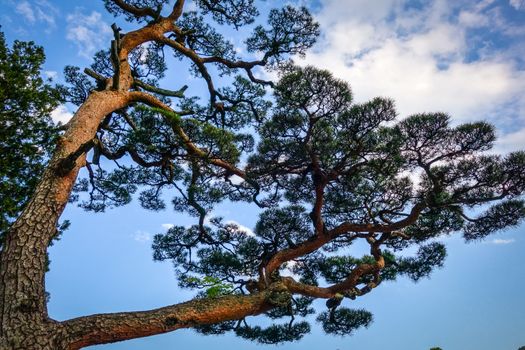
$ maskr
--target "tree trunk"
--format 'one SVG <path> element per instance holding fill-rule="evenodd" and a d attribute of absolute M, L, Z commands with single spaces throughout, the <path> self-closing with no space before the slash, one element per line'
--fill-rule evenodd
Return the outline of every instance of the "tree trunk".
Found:
<path fill-rule="evenodd" d="M 49 319 L 46 306 L 45 275 L 47 264 L 47 248 L 57 232 L 56 225 L 65 206 L 80 169 L 85 164 L 85 154 L 71 161 L 68 156 L 79 153 L 95 137 L 99 124 L 109 113 L 118 110 L 135 101 L 150 103 L 150 96 L 138 92 L 108 91 L 93 92 L 73 117 L 65 134 L 61 137 L 54 155 L 31 199 L 22 213 L 7 233 L 3 250 L 0 255 L 0 350 L 77 350 L 86 346 L 130 339 L 168 332 L 176 329 L 237 319 L 263 312 L 274 306 L 273 297 L 282 293 L 283 289 L 275 288 L 250 296 L 232 296 L 207 300 L 195 300 L 154 310 L 139 312 L 93 315 L 62 322 Z"/>
<path fill-rule="evenodd" d="M 56 338 L 51 335 L 57 332 L 56 322 L 49 320 L 46 306 L 45 275 L 47 264 L 47 248 L 57 232 L 57 222 L 66 204 L 80 169 L 83 165 L 85 156 L 78 157 L 64 174 L 59 174 L 63 159 L 76 151 L 84 144 L 94 138 L 99 124 L 107 114 L 128 105 L 130 98 L 128 93 L 112 91 L 93 92 L 73 118 L 67 131 L 59 140 L 56 151 L 33 196 L 20 216 L 7 233 L 0 260 L 0 349 L 57 349 Z"/>
<path fill-rule="evenodd" d="M 65 339 L 60 337 L 59 332 L 56 331 L 56 326 L 51 320 L 46 323 L 36 324 L 27 324 L 24 326 L 13 329 L 8 329 L 5 337 L 0 338 L 0 350 L 68 350 L 70 349 Z"/>
<path fill-rule="evenodd" d="M 128 91 L 133 83 L 127 56 L 132 49 L 145 42 L 152 40 L 164 41 L 163 33 L 174 31 L 173 23 L 178 17 L 184 1 L 178 0 L 175 5 L 173 15 L 159 22 L 126 34 L 120 51 L 119 90 L 109 90 L 110 80 L 107 90 L 92 92 L 68 124 L 67 130 L 58 143 L 53 157 L 31 199 L 22 213 L 6 234 L 6 240 L 0 255 L 0 350 L 76 350 L 86 346 L 130 339 L 172 331 L 177 329 L 238 319 L 263 312 L 277 305 L 275 300 L 289 299 L 290 295 L 283 285 L 275 286 L 259 293 L 247 296 L 230 296 L 206 300 L 197 300 L 153 310 L 139 312 L 93 315 L 62 322 L 58 322 L 49 318 L 46 305 L 45 276 L 47 264 L 47 248 L 57 232 L 57 223 L 66 205 L 79 171 L 85 162 L 86 146 L 95 138 L 98 127 L 107 115 L 137 101 L 158 107 L 167 108 L 153 96 L 137 91 Z"/>
<path fill-rule="evenodd" d="M 129 91 L 133 81 L 127 58 L 130 51 L 137 46 L 149 40 L 153 35 L 160 36 L 174 26 L 171 19 L 129 33 L 123 41 L 119 57 L 119 78 L 118 90 L 110 90 L 111 80 L 107 82 L 107 90 L 92 92 L 72 118 L 64 135 L 60 138 L 53 156 L 33 196 L 22 213 L 6 234 L 6 240 L 0 255 L 0 350 L 37 349 L 66 349 L 64 341 L 71 341 L 63 324 L 49 319 L 46 306 L 45 275 L 47 264 L 47 248 L 57 232 L 57 223 L 66 205 L 80 168 L 85 164 L 85 147 L 96 135 L 99 125 L 107 115 L 126 106 L 140 97 L 140 93 Z M 77 159 L 68 159 L 72 155 L 78 155 Z"/>

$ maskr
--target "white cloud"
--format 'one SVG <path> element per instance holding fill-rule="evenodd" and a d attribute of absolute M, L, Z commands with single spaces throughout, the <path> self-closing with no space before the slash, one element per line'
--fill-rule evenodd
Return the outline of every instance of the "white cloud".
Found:
<path fill-rule="evenodd" d="M 43 72 L 45 76 L 45 77 L 53 80 L 57 78 L 58 74 L 58 72 L 54 71 L 45 71 Z"/>
<path fill-rule="evenodd" d="M 36 22 L 36 16 L 32 7 L 29 3 L 28 1 L 21 1 L 16 7 L 16 12 L 20 14 L 28 21 L 32 23 Z"/>
<path fill-rule="evenodd" d="M 51 113 L 51 117 L 54 122 L 58 124 L 58 123 L 65 124 L 71 119 L 73 115 L 64 105 L 60 105 Z"/>
<path fill-rule="evenodd" d="M 525 0 L 510 0 L 509 3 L 509 4 L 517 10 L 520 10 L 525 9 Z"/>
<path fill-rule="evenodd" d="M 475 11 L 461 11 L 459 15 L 459 22 L 460 24 L 465 26 L 466 27 L 483 27 L 489 24 L 489 20 L 487 16 Z"/>
<path fill-rule="evenodd" d="M 168 230 L 174 227 L 175 225 L 170 223 L 166 223 L 161 225 L 163 229 Z"/>
<path fill-rule="evenodd" d="M 136 232 L 133 237 L 134 240 L 140 243 L 146 243 L 150 241 L 151 240 L 151 236 L 148 232 L 140 231 L 141 230 L 137 231 Z"/>
<path fill-rule="evenodd" d="M 237 226 L 239 230 L 244 232 L 249 236 L 255 236 L 253 230 L 233 220 L 229 220 L 224 223 L 226 224 L 233 224 Z"/>
<path fill-rule="evenodd" d="M 68 24 L 66 38 L 75 43 L 78 49 L 78 54 L 81 56 L 89 59 L 97 51 L 109 47 L 109 44 L 112 33 L 109 24 L 103 21 L 101 14 L 93 10 L 89 15 L 83 14 L 78 8 L 73 14 L 69 14 L 66 19 Z"/>
<path fill-rule="evenodd" d="M 244 182 L 244 179 L 236 175 L 232 175 L 229 179 L 233 184 L 238 185 Z"/>
<path fill-rule="evenodd" d="M 482 52 L 484 43 L 472 42 L 468 29 L 475 26 L 490 26 L 491 30 L 503 33 L 509 29 L 496 10 L 492 0 L 488 1 L 457 4 L 450 0 L 435 0 L 421 8 L 407 8 L 407 1 L 399 0 L 376 1 L 354 0 L 327 0 L 317 16 L 325 33 L 317 47 L 302 60 L 298 60 L 298 64 L 311 64 L 331 71 L 337 77 L 347 81 L 351 84 L 356 102 L 362 102 L 376 96 L 388 96 L 395 100 L 401 119 L 413 113 L 440 111 L 450 113 L 455 122 L 478 120 L 487 120 L 497 124 L 499 128 L 525 122 L 524 106 L 525 102 L 525 71 L 517 68 L 517 45 L 506 50 L 489 49 Z M 477 57 L 472 55 L 473 51 L 479 50 Z"/>
<path fill-rule="evenodd" d="M 47 25 L 46 32 L 56 27 L 56 16 L 59 15 L 59 11 L 57 7 L 45 0 L 29 1 L 25 0 L 18 3 L 15 8 L 16 12 L 24 17 L 24 19 L 33 24 L 40 22 Z"/>
<path fill-rule="evenodd" d="M 503 154 L 514 151 L 523 150 L 525 147 L 525 128 L 524 128 L 517 131 L 509 133 L 498 139 L 495 145 L 494 149 L 495 153 Z"/>
<path fill-rule="evenodd" d="M 510 244 L 515 242 L 515 239 L 493 239 L 493 240 L 489 242 L 489 243 L 497 245 L 505 245 Z"/>

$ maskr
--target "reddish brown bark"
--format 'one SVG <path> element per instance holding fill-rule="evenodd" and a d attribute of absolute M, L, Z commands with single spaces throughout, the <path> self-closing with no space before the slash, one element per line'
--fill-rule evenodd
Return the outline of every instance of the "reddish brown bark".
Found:
<path fill-rule="evenodd" d="M 100 91 L 93 91 L 68 124 L 65 134 L 60 138 L 55 152 L 33 196 L 20 216 L 9 230 L 1 256 L 0 273 L 0 350 L 35 349 L 78 349 L 85 346 L 129 339 L 162 333 L 180 328 L 225 321 L 259 313 L 272 307 L 267 300 L 269 291 L 250 296 L 234 296 L 211 300 L 198 300 L 150 311 L 88 316 L 60 323 L 49 318 L 47 313 L 45 288 L 46 252 L 49 244 L 56 234 L 56 225 L 69 197 L 79 171 L 86 161 L 82 150 L 95 136 L 99 125 L 107 115 L 137 101 L 162 108 L 169 109 L 152 96 L 145 93 L 128 91 L 133 83 L 126 57 L 132 49 L 148 41 L 163 37 L 164 33 L 174 30 L 173 19 L 180 15 L 184 1 L 177 1 L 170 17 L 157 23 L 129 33 L 123 38 L 120 55 L 119 91 L 110 90 Z M 188 149 L 198 155 L 201 151 L 188 140 Z M 151 15 L 150 11 L 134 8 L 135 13 L 145 16 Z M 220 160 L 216 160 L 218 166 L 229 166 Z M 178 134 L 184 137 L 184 131 L 175 127 Z"/>
<path fill-rule="evenodd" d="M 238 319 L 263 312 L 275 306 L 274 296 L 280 294 L 287 296 L 293 293 L 322 298 L 331 298 L 336 293 L 355 287 L 361 276 L 376 272 L 384 266 L 384 259 L 376 253 L 376 264 L 364 264 L 349 272 L 348 278 L 339 284 L 326 288 L 304 285 L 288 277 L 269 285 L 266 279 L 259 281 L 259 291 L 249 296 L 236 295 L 212 299 L 195 300 L 150 311 L 92 315 L 61 322 L 50 319 L 47 312 L 45 286 L 46 254 L 49 244 L 56 234 L 56 225 L 68 200 L 80 169 L 85 165 L 85 148 L 95 137 L 100 124 L 109 114 L 135 102 L 139 102 L 169 111 L 169 107 L 148 93 L 128 90 L 135 85 L 128 64 L 128 54 L 136 47 L 149 41 L 157 41 L 168 45 L 190 58 L 199 68 L 208 85 L 213 100 L 213 85 L 204 65 L 214 59 L 203 60 L 196 53 L 179 43 L 166 37 L 166 33 L 181 31 L 173 22 L 181 15 L 184 1 L 177 0 L 170 16 L 158 20 L 138 30 L 127 33 L 122 39 L 119 55 L 119 76 L 108 79 L 106 91 L 93 91 L 68 124 L 66 132 L 59 140 L 55 153 L 34 194 L 23 212 L 8 232 L 0 259 L 0 350 L 55 349 L 79 349 L 86 346 L 130 339 L 168 332 L 177 329 Z M 325 183 L 321 182 L 317 188 L 317 200 L 314 212 L 317 234 L 315 239 L 275 254 L 265 266 L 268 276 L 284 263 L 311 252 L 343 234 L 361 232 L 387 232 L 412 222 L 416 219 L 423 207 L 416 206 L 408 219 L 389 225 L 375 226 L 344 224 L 328 232 L 324 232 L 321 215 L 323 188 Z M 171 123 L 173 130 L 183 141 L 188 153 L 197 157 L 207 157 L 207 153 L 197 147 L 178 124 Z M 114 4 L 139 17 L 154 17 L 158 15 L 149 9 L 131 6 L 124 2 L 115 0 Z M 207 159 L 212 165 L 220 167 L 249 181 L 244 171 L 220 159 Z M 227 66 L 245 68 L 250 75 L 249 69 L 262 62 L 233 62 L 216 59 Z M 118 79 L 118 90 L 112 88 L 114 79 Z"/>
<path fill-rule="evenodd" d="M 79 349 L 84 346 L 108 343 L 169 332 L 182 328 L 186 328 L 238 319 L 250 315 L 255 315 L 267 310 L 272 306 L 269 300 L 271 291 L 249 296 L 228 296 L 211 299 L 199 299 L 150 311 L 94 315 L 70 320 L 62 323 L 70 337 L 70 350 Z"/>

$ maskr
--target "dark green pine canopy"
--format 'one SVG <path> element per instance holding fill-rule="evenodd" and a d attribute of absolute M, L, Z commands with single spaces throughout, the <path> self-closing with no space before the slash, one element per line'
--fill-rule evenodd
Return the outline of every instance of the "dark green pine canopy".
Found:
<path fill-rule="evenodd" d="M 444 245 L 434 239 L 454 232 L 462 232 L 466 240 L 478 240 L 498 230 L 517 225 L 525 214 L 523 202 L 519 197 L 525 187 L 525 153 L 518 152 L 503 156 L 486 154 L 495 140 L 493 126 L 483 122 L 450 126 L 450 116 L 442 113 L 418 114 L 397 122 L 393 101 L 381 97 L 362 104 L 354 104 L 349 86 L 325 71 L 310 67 L 291 67 L 275 86 L 275 104 L 266 120 L 257 126 L 260 141 L 255 152 L 250 155 L 246 169 L 247 178 L 257 184 L 257 198 L 263 210 L 251 236 L 235 225 L 216 218 L 206 227 L 175 227 L 155 237 L 154 258 L 158 260 L 171 259 L 175 265 L 181 286 L 206 290 L 219 286 L 229 293 L 248 293 L 271 260 L 284 252 L 299 251 L 320 236 L 327 242 L 318 249 L 309 249 L 278 266 L 267 279 L 278 281 L 282 273 L 291 274 L 305 288 L 326 284 L 336 286 L 345 281 L 352 272 L 364 265 L 372 266 L 383 258 L 385 267 L 359 277 L 352 288 L 340 290 L 349 300 L 364 295 L 383 282 L 404 275 L 415 281 L 428 276 L 434 268 L 443 266 L 446 253 Z M 288 305 L 268 313 L 271 318 L 291 317 L 292 323 L 273 325 L 265 329 L 239 321 L 204 327 L 200 332 L 215 334 L 232 330 L 239 336 L 265 343 L 298 339 L 310 330 L 309 325 L 297 319 L 315 312 L 310 306 L 316 295 L 307 291 Z M 326 332 L 339 335 L 350 334 L 361 326 L 368 326 L 373 318 L 367 311 L 340 307 L 319 314 L 317 318 Z M 237 185 L 226 182 L 213 188 L 201 183 L 193 189 L 201 195 L 197 201 L 203 207 L 224 198 L 250 200 L 253 187 L 247 181 Z M 372 254 L 360 257 L 350 257 L 348 248 L 360 238 L 370 244 Z M 417 253 L 411 257 L 399 253 L 413 245 L 418 246 Z M 175 200 L 176 208 L 183 209 L 183 197 Z"/>
<path fill-rule="evenodd" d="M 478 240 L 494 232 L 517 225 L 525 215 L 522 194 L 525 189 L 525 151 L 502 156 L 489 153 L 495 139 L 494 127 L 484 122 L 453 125 L 445 113 L 423 113 L 399 119 L 392 100 L 379 97 L 363 103 L 354 103 L 350 86 L 327 71 L 311 67 L 297 67 L 287 61 L 290 55 L 301 55 L 314 44 L 320 30 L 306 9 L 288 6 L 269 12 L 268 24 L 255 27 L 245 43 L 249 52 L 258 53 L 255 61 L 240 61 L 231 43 L 205 18 L 210 15 L 216 22 L 238 28 L 253 23 L 258 13 L 251 0 L 196 1 L 197 10 L 183 14 L 176 24 L 181 30 L 160 42 L 136 48 L 129 58 L 136 91 L 148 91 L 171 107 L 155 108 L 133 105 L 108 115 L 99 129 L 86 165 L 88 175 L 76 185 L 81 207 L 98 212 L 110 207 L 128 204 L 136 195 L 143 207 L 152 210 L 165 209 L 168 189 L 175 192 L 170 205 L 176 210 L 196 217 L 196 225 L 189 227 L 176 226 L 154 237 L 154 260 L 172 260 L 181 287 L 199 290 L 199 298 L 214 298 L 228 294 L 247 294 L 280 287 L 271 301 L 275 308 L 264 313 L 272 323 L 250 324 L 244 319 L 198 327 L 199 333 L 220 334 L 231 331 L 241 337 L 263 343 L 276 343 L 298 339 L 310 331 L 314 299 L 327 299 L 327 307 L 315 318 L 327 333 L 345 335 L 371 323 L 372 317 L 368 311 L 344 307 L 385 282 L 404 275 L 416 281 L 442 266 L 447 252 L 438 238 L 453 233 L 462 233 L 467 241 Z M 164 52 L 167 46 L 178 48 L 177 42 L 189 50 L 173 50 L 175 58 L 188 61 L 195 76 L 205 81 L 210 103 L 185 95 L 186 86 L 172 92 L 158 87 L 166 69 Z M 226 201 L 254 203 L 262 209 L 252 235 L 222 217 L 205 220 L 216 204 Z M 104 1 L 112 14 L 124 14 L 129 21 L 155 21 L 166 1 Z M 69 86 L 60 88 L 69 101 L 80 105 L 92 90 L 101 89 L 74 66 L 65 70 Z M 87 74 L 102 84 L 115 73 L 110 51 L 97 54 Z M 277 83 L 255 78 L 252 69 L 265 66 L 280 72 Z M 229 86 L 216 88 L 210 66 L 222 75 L 232 75 Z M 350 247 L 360 240 L 370 247 L 367 256 L 351 256 Z M 416 247 L 413 257 L 405 254 L 408 247 Z M 266 98 L 267 87 L 273 88 L 273 97 Z"/>
<path fill-rule="evenodd" d="M 45 162 L 49 157 L 54 148 L 58 131 L 50 116 L 52 111 L 60 104 L 60 96 L 57 90 L 53 88 L 49 81 L 41 78 L 41 68 L 45 60 L 44 50 L 32 42 L 15 41 L 11 48 L 8 47 L 3 33 L 0 32 L 0 209 L 0 250 L 3 235 L 14 220 L 24 207 L 34 190 L 45 167 Z"/>

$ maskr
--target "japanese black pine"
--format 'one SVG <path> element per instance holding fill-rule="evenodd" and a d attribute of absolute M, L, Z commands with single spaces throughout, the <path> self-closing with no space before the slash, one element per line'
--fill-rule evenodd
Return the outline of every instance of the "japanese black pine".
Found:
<path fill-rule="evenodd" d="M 84 70 L 70 66 L 64 71 L 68 84 L 60 88 L 67 100 L 80 106 L 63 134 L 58 138 L 57 147 L 31 200 L 7 233 L 0 266 L 0 349 L 74 349 L 190 328 L 207 335 L 233 332 L 240 337 L 266 344 L 297 340 L 310 331 L 310 321 L 316 320 L 327 334 L 347 335 L 372 322 L 371 313 L 351 307 L 355 301 L 386 282 L 403 275 L 417 281 L 442 266 L 447 252 L 439 237 L 460 232 L 469 242 L 518 224 L 525 214 L 521 197 L 525 189 L 525 152 L 497 155 L 489 152 L 495 140 L 494 127 L 484 122 L 455 125 L 445 113 L 427 113 L 398 117 L 393 100 L 379 97 L 364 103 L 355 103 L 348 83 L 334 77 L 330 72 L 312 67 L 299 67 L 288 61 L 292 55 L 303 55 L 319 36 L 319 27 L 305 8 L 287 6 L 267 12 L 267 22 L 258 21 L 259 11 L 252 0 L 198 0 L 190 11 L 184 1 L 142 1 L 105 0 L 106 8 L 138 28 L 125 33 L 113 24 L 114 39 L 107 49 L 96 54 L 92 66 Z M 60 322 L 49 319 L 46 308 L 44 278 L 47 246 L 56 235 L 56 224 L 68 200 L 76 196 L 84 209 L 98 211 L 127 204 L 135 197 L 146 210 L 163 210 L 169 207 L 195 217 L 195 226 L 176 226 L 154 237 L 154 259 L 173 261 L 180 287 L 198 290 L 194 300 L 149 311 L 90 315 Z M 261 210 L 252 234 L 225 218 L 209 217 L 215 205 L 228 200 L 238 204 L 253 203 Z M 188 70 L 205 88 L 205 97 L 190 96 L 188 86 L 169 86 L 169 64 Z M 244 59 L 221 31 L 225 26 L 246 33 Z M 368 246 L 365 256 L 351 256 L 349 247 L 360 241 Z M 246 317 L 258 315 L 269 318 L 270 323 L 251 323 Z M 326 307 L 315 308 L 312 301 L 325 298 Z M 408 247 L 416 247 L 416 255 L 406 256 Z"/>

